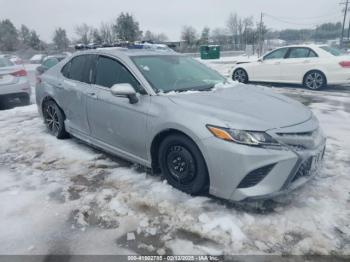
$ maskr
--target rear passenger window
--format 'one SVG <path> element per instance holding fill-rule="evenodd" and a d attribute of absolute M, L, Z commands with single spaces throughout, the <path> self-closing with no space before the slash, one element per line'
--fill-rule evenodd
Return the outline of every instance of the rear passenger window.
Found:
<path fill-rule="evenodd" d="M 145 92 L 139 83 L 129 71 L 121 64 L 117 61 L 108 57 L 100 56 L 97 63 L 96 69 L 96 73 L 95 84 L 98 85 L 109 88 L 115 84 L 124 83 L 128 83 L 134 87 L 135 91 L 141 93 L 145 93 Z"/>
<path fill-rule="evenodd" d="M 317 57 L 317 54 L 316 56 L 315 52 L 308 48 L 292 48 L 289 54 L 288 58 L 304 58 L 313 57 Z"/>
<path fill-rule="evenodd" d="M 62 71 L 61 71 L 64 76 L 70 79 L 81 82 L 87 83 L 91 83 L 92 72 L 94 65 L 96 56 L 91 54 L 87 54 L 89 55 L 82 55 L 75 57 L 63 67 Z"/>
<path fill-rule="evenodd" d="M 82 82 L 86 81 L 86 73 L 84 69 L 85 68 L 85 64 L 87 61 L 87 60 L 86 56 L 82 55 L 80 56 L 78 56 L 72 59 L 71 63 L 70 72 L 70 79 Z"/>
<path fill-rule="evenodd" d="M 64 77 L 69 78 L 70 74 L 70 70 L 71 62 L 69 62 L 62 68 L 61 72 Z"/>

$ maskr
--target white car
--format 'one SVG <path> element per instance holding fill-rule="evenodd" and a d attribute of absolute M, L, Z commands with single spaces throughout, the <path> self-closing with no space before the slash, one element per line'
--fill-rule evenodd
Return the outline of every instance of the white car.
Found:
<path fill-rule="evenodd" d="M 28 105 L 30 102 L 31 88 L 27 77 L 27 73 L 23 66 L 24 65 L 16 65 L 4 56 L 0 55 L 0 107 L 6 107 L 9 101 L 11 101 L 15 99 L 19 99 L 22 105 Z"/>
<path fill-rule="evenodd" d="M 45 58 L 47 56 L 43 54 L 37 54 L 33 55 L 30 59 L 30 63 L 33 64 L 41 64 Z"/>
<path fill-rule="evenodd" d="M 305 87 L 312 90 L 317 90 L 328 85 L 345 84 L 350 83 L 350 56 L 345 55 L 338 49 L 325 45 L 296 45 L 294 46 L 288 46 L 276 49 L 266 54 L 257 60 L 252 62 L 237 63 L 233 70 L 232 76 L 233 80 L 245 83 L 250 82 L 288 83 L 291 84 L 301 84 Z"/>

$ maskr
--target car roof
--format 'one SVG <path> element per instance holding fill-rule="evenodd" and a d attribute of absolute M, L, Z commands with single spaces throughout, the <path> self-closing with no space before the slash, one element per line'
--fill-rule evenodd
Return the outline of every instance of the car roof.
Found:
<path fill-rule="evenodd" d="M 275 49 L 284 48 L 289 48 L 298 47 L 302 47 L 317 48 L 322 46 L 326 46 L 326 44 L 295 44 L 297 45 L 292 45 L 282 46 Z"/>
<path fill-rule="evenodd" d="M 68 56 L 65 55 L 50 55 L 46 57 L 45 60 L 52 58 L 64 58 Z"/>
<path fill-rule="evenodd" d="M 108 47 L 106 48 L 99 48 L 91 50 L 89 50 L 79 51 L 80 54 L 96 53 L 107 54 L 114 56 L 120 57 L 121 56 L 131 57 L 138 56 L 158 56 L 173 55 L 180 56 L 182 55 L 175 52 L 164 50 L 141 49 L 134 49 L 119 47 Z"/>

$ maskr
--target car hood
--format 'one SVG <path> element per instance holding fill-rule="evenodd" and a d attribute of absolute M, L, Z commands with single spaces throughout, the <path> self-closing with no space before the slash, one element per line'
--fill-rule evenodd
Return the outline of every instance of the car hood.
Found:
<path fill-rule="evenodd" d="M 169 98 L 180 107 L 205 116 L 220 120 L 228 127 L 249 130 L 258 130 L 265 131 L 270 129 L 291 126 L 307 121 L 312 117 L 312 113 L 307 107 L 296 101 L 285 96 L 274 93 L 266 88 L 240 84 L 237 84 L 227 88 L 216 88 L 215 90 L 207 92 L 197 92 L 179 93 L 175 95 L 170 95 Z"/>

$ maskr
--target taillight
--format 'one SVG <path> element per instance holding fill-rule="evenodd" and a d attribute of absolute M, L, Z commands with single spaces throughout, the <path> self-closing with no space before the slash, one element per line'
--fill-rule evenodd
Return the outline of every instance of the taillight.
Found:
<path fill-rule="evenodd" d="M 22 70 L 17 71 L 10 74 L 16 77 L 20 77 L 27 76 L 27 74 L 26 70 L 22 69 Z"/>
<path fill-rule="evenodd" d="M 345 68 L 350 68 L 350 61 L 343 61 L 339 63 L 340 65 L 341 66 Z"/>

